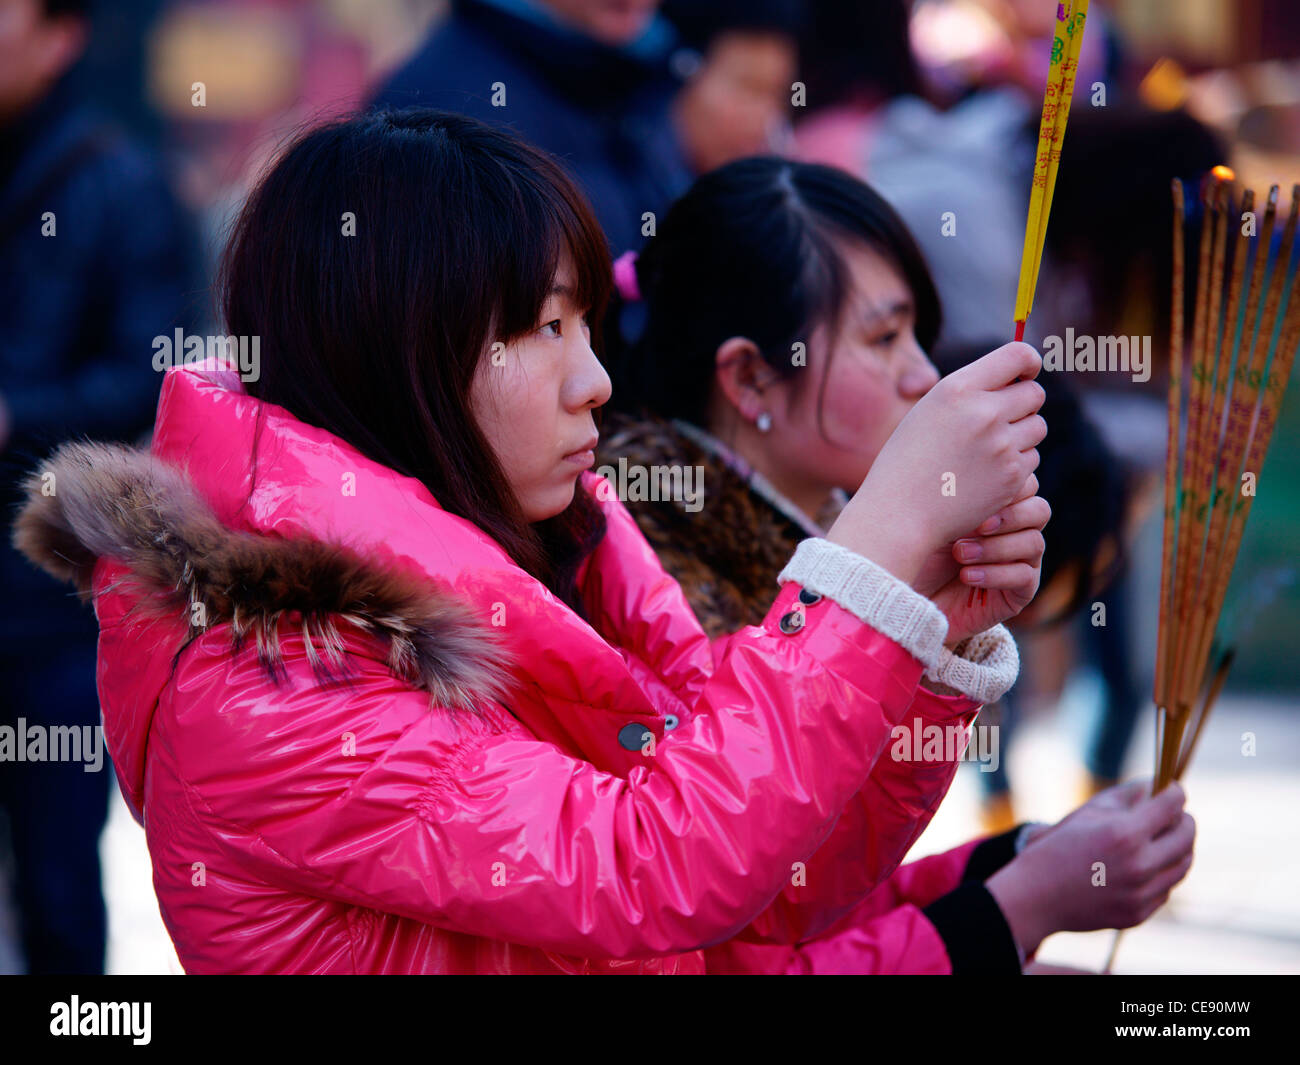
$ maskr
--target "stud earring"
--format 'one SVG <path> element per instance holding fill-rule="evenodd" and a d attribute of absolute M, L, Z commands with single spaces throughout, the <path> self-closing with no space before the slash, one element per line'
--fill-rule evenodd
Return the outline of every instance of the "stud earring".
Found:
<path fill-rule="evenodd" d="M 757 429 L 761 432 L 768 432 L 771 428 L 772 422 L 771 415 L 767 412 L 763 412 L 758 415 L 755 423 Z"/>

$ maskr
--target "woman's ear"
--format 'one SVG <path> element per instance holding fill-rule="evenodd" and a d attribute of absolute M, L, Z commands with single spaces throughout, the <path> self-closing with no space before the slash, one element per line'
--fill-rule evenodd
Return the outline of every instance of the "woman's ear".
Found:
<path fill-rule="evenodd" d="M 744 421 L 752 422 L 767 409 L 768 398 L 764 392 L 778 380 L 778 375 L 763 359 L 756 345 L 748 338 L 736 336 L 723 341 L 717 348 L 715 359 L 715 383 L 728 405 L 736 410 Z"/>

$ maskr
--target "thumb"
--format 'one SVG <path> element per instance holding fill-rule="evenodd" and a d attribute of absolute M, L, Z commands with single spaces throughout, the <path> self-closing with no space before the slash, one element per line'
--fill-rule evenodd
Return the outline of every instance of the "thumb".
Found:
<path fill-rule="evenodd" d="M 1148 777 L 1113 786 L 1099 793 L 1094 799 L 1105 799 L 1107 805 L 1120 805 L 1124 807 L 1132 807 L 1151 796 L 1151 789 L 1154 783 L 1153 778 Z"/>
<path fill-rule="evenodd" d="M 1181 818 L 1186 799 L 1185 793 L 1178 783 L 1173 782 L 1157 795 L 1146 799 L 1134 807 L 1133 815 L 1137 835 L 1143 839 L 1153 839 Z"/>

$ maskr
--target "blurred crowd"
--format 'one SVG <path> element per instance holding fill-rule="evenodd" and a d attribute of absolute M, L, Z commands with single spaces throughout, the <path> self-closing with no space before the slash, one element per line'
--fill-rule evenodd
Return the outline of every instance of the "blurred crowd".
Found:
<path fill-rule="evenodd" d="M 633 416 L 645 399 L 644 320 L 632 261 L 697 177 L 746 156 L 773 155 L 839 167 L 870 184 L 903 219 L 933 275 L 943 322 L 927 349 L 944 373 L 1010 340 L 1029 184 L 1056 5 L 1039 0 L 387 0 L 239 0 L 95 4 L 73 0 L 0 0 L 0 458 L 5 506 L 16 503 L 19 481 L 54 443 L 75 435 L 130 441 L 149 430 L 160 382 L 153 364 L 156 338 L 222 332 L 209 291 L 230 218 L 279 146 L 305 125 L 372 107 L 434 106 L 509 127 L 559 158 L 579 180 L 606 232 L 623 294 L 603 326 L 618 410 Z M 1159 509 L 1170 303 L 1170 178 L 1194 182 L 1216 163 L 1233 162 L 1258 185 L 1300 178 L 1300 65 L 1271 60 L 1269 48 L 1300 55 L 1300 15 L 1276 4 L 1222 2 L 1185 17 L 1181 5 L 1093 3 L 1052 215 L 1039 298 L 1026 339 L 1035 344 L 1069 324 L 1080 334 L 1152 337 L 1157 360 L 1149 381 L 1050 379 L 1041 485 L 1053 509 L 1041 598 L 1017 631 L 1025 673 L 1014 692 L 980 719 L 1002 725 L 1003 769 L 981 774 L 988 831 L 1008 829 L 1019 817 L 1004 754 L 1019 715 L 1055 704 L 1073 673 L 1086 668 L 1099 680 L 1095 729 L 1080 757 L 1080 798 L 1117 781 L 1150 689 L 1150 608 L 1133 581 L 1133 544 Z M 29 972 L 102 972 L 106 929 L 97 846 L 112 778 L 79 766 L 29 763 L 0 766 L 0 804 L 7 814 L 8 874 Z M 94 615 L 6 546 L 0 549 L 0 723 L 97 724 Z M 1256 7 L 1270 20 L 1257 40 L 1221 32 L 1250 25 Z"/>

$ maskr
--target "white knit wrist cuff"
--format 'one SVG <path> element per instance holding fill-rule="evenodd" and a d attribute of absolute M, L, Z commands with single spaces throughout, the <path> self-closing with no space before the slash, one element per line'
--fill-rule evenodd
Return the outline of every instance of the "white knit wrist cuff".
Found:
<path fill-rule="evenodd" d="M 1005 626 L 999 624 L 958 644 L 955 652 L 942 648 L 938 663 L 923 675 L 928 687 L 942 694 L 960 693 L 982 704 L 996 703 L 1012 686 L 1018 677 L 1019 657 L 1015 641 Z"/>
<path fill-rule="evenodd" d="M 947 618 L 929 599 L 916 593 L 911 587 L 868 559 L 842 546 L 820 538 L 809 538 L 799 544 L 793 557 L 777 578 L 779 583 L 796 582 L 811 592 L 830 599 L 901 646 L 929 668 L 938 664 L 947 630 Z"/>

